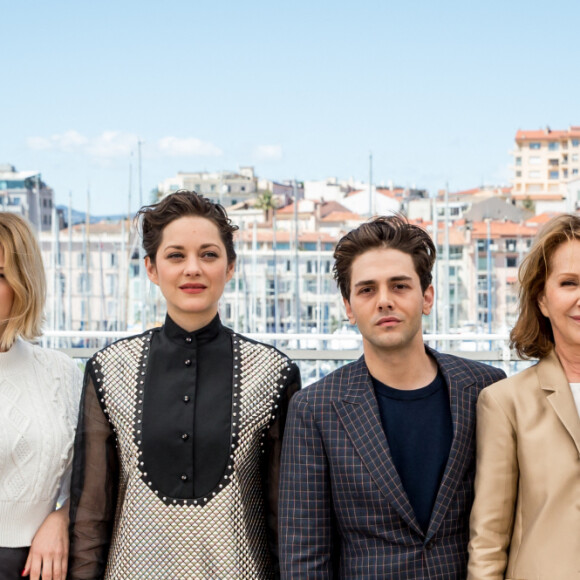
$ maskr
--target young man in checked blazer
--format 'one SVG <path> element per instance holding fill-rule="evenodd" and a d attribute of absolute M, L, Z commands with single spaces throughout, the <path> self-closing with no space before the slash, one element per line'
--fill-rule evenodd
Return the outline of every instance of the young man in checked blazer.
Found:
<path fill-rule="evenodd" d="M 345 235 L 336 246 L 334 271 L 350 322 L 357 325 L 363 337 L 363 356 L 294 396 L 285 431 L 280 490 L 280 559 L 283 579 L 417 579 L 464 580 L 466 573 L 469 515 L 473 498 L 475 405 L 482 388 L 505 377 L 504 372 L 491 366 L 436 352 L 422 343 L 422 317 L 430 313 L 434 299 L 431 272 L 437 251 L 428 233 L 398 216 L 376 218 Z"/>

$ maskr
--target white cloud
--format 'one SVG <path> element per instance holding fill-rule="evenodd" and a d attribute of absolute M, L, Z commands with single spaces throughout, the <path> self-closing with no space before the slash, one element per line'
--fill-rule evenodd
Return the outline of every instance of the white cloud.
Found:
<path fill-rule="evenodd" d="M 50 150 L 68 153 L 77 152 L 84 153 L 92 157 L 100 159 L 110 159 L 127 156 L 136 148 L 138 139 L 136 135 L 114 131 L 106 131 L 94 138 L 86 137 L 75 130 L 70 130 L 60 134 L 55 134 L 47 138 L 35 136 L 27 139 L 27 144 L 31 149 L 40 150 Z"/>
<path fill-rule="evenodd" d="M 88 143 L 88 139 L 76 131 L 74 129 L 61 134 L 55 134 L 48 138 L 42 137 L 32 137 L 27 139 L 27 144 L 31 149 L 40 150 L 53 150 L 69 152 L 82 148 Z"/>
<path fill-rule="evenodd" d="M 265 161 L 270 160 L 281 160 L 283 155 L 282 148 L 280 145 L 261 145 L 255 148 L 254 154 L 257 159 Z"/>
<path fill-rule="evenodd" d="M 84 154 L 100 162 L 107 162 L 114 159 L 128 157 L 132 152 L 136 152 L 139 139 L 137 135 L 115 131 L 105 131 L 95 137 L 90 138 L 86 137 L 74 129 L 60 134 L 55 134 L 49 137 L 34 136 L 27 139 L 28 147 L 35 150 L 54 151 L 68 153 L 74 152 Z M 168 136 L 159 140 L 150 147 L 144 146 L 144 154 L 174 157 L 217 157 L 223 155 L 223 151 L 218 147 L 212 144 L 193 137 L 183 138 Z"/>
<path fill-rule="evenodd" d="M 192 137 L 188 138 L 181 138 L 168 136 L 163 138 L 158 141 L 158 148 L 161 153 L 168 156 L 182 157 L 197 156 L 214 157 L 221 156 L 223 153 L 221 149 L 211 143 Z"/>
<path fill-rule="evenodd" d="M 102 159 L 110 159 L 129 156 L 131 152 L 136 150 L 139 138 L 135 135 L 116 131 L 104 131 L 101 135 L 87 143 L 86 150 L 89 155 Z"/>

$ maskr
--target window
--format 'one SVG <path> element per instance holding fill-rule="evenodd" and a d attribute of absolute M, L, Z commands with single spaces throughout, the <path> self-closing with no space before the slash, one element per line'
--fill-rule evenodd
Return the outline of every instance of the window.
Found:
<path fill-rule="evenodd" d="M 516 171 L 516 177 L 521 177 L 522 173 L 521 171 Z"/>
<path fill-rule="evenodd" d="M 571 159 L 572 162 L 578 162 L 579 157 L 578 154 L 572 154 Z"/>
<path fill-rule="evenodd" d="M 106 285 L 105 293 L 110 296 L 116 294 L 117 282 L 117 276 L 112 274 L 107 274 L 105 279 Z"/>
<path fill-rule="evenodd" d="M 528 176 L 531 179 L 539 179 L 541 176 L 541 172 L 538 170 L 531 170 L 533 171 L 529 171 Z"/>
<path fill-rule="evenodd" d="M 572 139 L 571 143 L 572 145 L 572 147 L 578 147 L 580 143 L 580 140 L 578 139 Z"/>
<path fill-rule="evenodd" d="M 557 167 L 559 164 L 559 163 L 558 159 L 550 159 L 549 161 L 549 165 L 553 167 Z"/>
<path fill-rule="evenodd" d="M 113 253 L 111 253 L 110 256 L 110 266 L 114 267 L 115 266 L 118 264 L 118 258 L 117 254 Z"/>
<path fill-rule="evenodd" d="M 462 257 L 463 251 L 463 247 L 461 246 L 450 246 L 449 253 L 450 260 L 451 259 L 461 259 Z"/>
<path fill-rule="evenodd" d="M 518 240 L 509 238 L 505 240 L 505 248 L 507 252 L 515 252 L 516 250 L 517 245 L 517 241 Z"/>
<path fill-rule="evenodd" d="M 506 257 L 506 267 L 510 268 L 514 268 L 517 267 L 517 258 L 514 256 L 510 256 Z"/>
<path fill-rule="evenodd" d="M 84 266 L 86 263 L 86 258 L 85 254 L 81 252 L 82 253 L 77 254 L 77 266 L 80 267 Z"/>
<path fill-rule="evenodd" d="M 541 148 L 541 143 L 539 142 L 530 142 L 529 144 L 529 148 L 533 150 L 537 150 Z"/>
<path fill-rule="evenodd" d="M 577 175 L 578 173 L 578 169 L 574 168 L 576 169 L 572 169 L 572 175 Z"/>
<path fill-rule="evenodd" d="M 521 166 L 522 160 L 522 158 L 521 157 L 517 157 L 516 156 L 515 161 L 516 166 Z"/>
<path fill-rule="evenodd" d="M 559 149 L 559 143 L 557 142 L 551 142 L 548 144 L 548 148 L 550 151 L 554 151 Z"/>
<path fill-rule="evenodd" d="M 541 158 L 538 156 L 531 156 L 528 161 L 530 165 L 539 165 L 541 162 Z"/>
<path fill-rule="evenodd" d="M 90 293 L 92 284 L 91 283 L 91 278 L 89 274 L 88 278 L 84 272 L 78 276 L 77 285 L 77 291 L 80 293 Z"/>
<path fill-rule="evenodd" d="M 549 171 L 549 179 L 559 179 L 559 172 L 557 171 Z"/>

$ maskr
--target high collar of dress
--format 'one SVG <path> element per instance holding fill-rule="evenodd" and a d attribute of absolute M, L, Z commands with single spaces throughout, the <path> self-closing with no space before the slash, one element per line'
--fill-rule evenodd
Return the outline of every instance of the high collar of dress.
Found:
<path fill-rule="evenodd" d="M 176 344 L 194 347 L 209 342 L 218 336 L 224 330 L 218 313 L 212 321 L 207 325 L 193 332 L 188 332 L 183 329 L 172 320 L 169 315 L 166 315 L 165 323 L 163 329 L 164 335 Z"/>

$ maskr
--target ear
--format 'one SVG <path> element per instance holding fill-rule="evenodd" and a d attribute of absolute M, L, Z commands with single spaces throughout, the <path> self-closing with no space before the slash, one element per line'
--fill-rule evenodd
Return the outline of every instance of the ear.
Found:
<path fill-rule="evenodd" d="M 149 280 L 155 284 L 159 285 L 156 265 L 152 262 L 149 256 L 146 256 L 144 262 L 145 260 L 145 266 Z"/>
<path fill-rule="evenodd" d="M 235 270 L 235 265 L 236 265 L 235 261 L 234 261 L 229 264 L 228 264 L 226 272 L 226 283 L 230 281 L 232 278 L 234 274 Z"/>
<path fill-rule="evenodd" d="M 434 302 L 434 290 L 433 285 L 429 285 L 425 291 L 423 301 L 424 299 L 422 313 L 425 315 L 429 315 L 432 309 Z"/>
<path fill-rule="evenodd" d="M 347 316 L 351 324 L 356 325 L 356 318 L 352 310 L 349 300 L 345 298 L 343 298 L 343 300 Z"/>
<path fill-rule="evenodd" d="M 538 306 L 542 314 L 547 318 L 549 318 L 549 313 L 545 303 L 545 292 L 543 292 L 538 299 Z"/>

